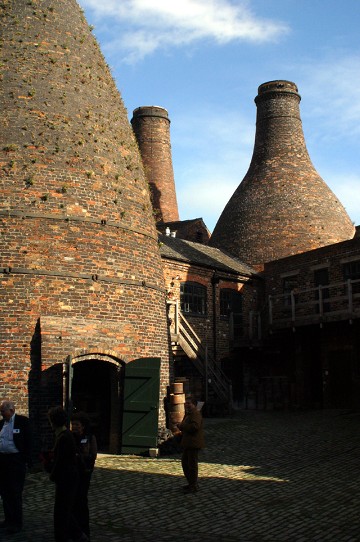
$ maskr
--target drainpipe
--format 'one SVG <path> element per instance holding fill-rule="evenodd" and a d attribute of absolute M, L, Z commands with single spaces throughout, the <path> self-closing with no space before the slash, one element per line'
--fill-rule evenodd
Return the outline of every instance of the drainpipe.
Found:
<path fill-rule="evenodd" d="M 211 281 L 212 285 L 213 303 L 213 356 L 216 363 L 217 359 L 217 315 L 216 290 L 216 285 L 218 285 L 220 281 L 220 279 L 215 270 L 214 272 Z"/>

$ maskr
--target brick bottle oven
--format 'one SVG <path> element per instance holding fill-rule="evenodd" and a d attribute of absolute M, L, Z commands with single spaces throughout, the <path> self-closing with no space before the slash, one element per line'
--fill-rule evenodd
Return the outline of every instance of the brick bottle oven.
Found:
<path fill-rule="evenodd" d="M 150 185 L 152 201 L 155 217 L 158 222 L 171 222 L 178 221 L 179 218 L 171 153 L 170 134 L 170 120 L 166 109 L 156 106 L 143 106 L 133 110 L 133 117 L 131 121 L 133 128 L 139 147 L 144 166 L 146 177 Z"/>
<path fill-rule="evenodd" d="M 18 0 L 1 4 L 2 38 L 2 81 L 0 98 L 2 117 L 0 154 L 1 170 L 1 282 L 0 302 L 1 372 L 0 395 L 15 400 L 19 412 L 30 412 L 38 438 L 43 435 L 40 420 L 47 426 L 45 414 L 49 406 L 68 400 L 77 408 L 89 410 L 95 425 L 101 418 L 99 442 L 112 451 L 119 451 L 127 371 L 137 363 L 139 377 L 154 368 L 156 397 L 153 403 L 161 405 L 169 379 L 169 353 L 163 273 L 149 193 L 136 143 L 120 96 L 97 44 L 77 3 L 73 0 L 31 2 Z M 155 371 L 161 374 L 160 395 Z M 160 423 L 165 419 L 160 407 Z"/>
<path fill-rule="evenodd" d="M 282 80 L 278 80 L 262 84 L 258 90 L 258 95 L 255 100 L 257 107 L 257 118 L 255 144 L 251 164 L 243 180 L 227 204 L 215 227 L 209 244 L 228 251 L 254 267 L 261 269 L 264 262 L 270 261 L 349 239 L 354 236 L 355 229 L 343 206 L 316 171 L 307 152 L 301 121 L 299 108 L 300 96 L 294 83 Z"/>

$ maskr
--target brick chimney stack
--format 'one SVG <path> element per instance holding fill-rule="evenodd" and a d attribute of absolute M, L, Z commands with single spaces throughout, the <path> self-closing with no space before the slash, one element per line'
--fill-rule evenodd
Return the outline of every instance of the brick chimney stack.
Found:
<path fill-rule="evenodd" d="M 161 107 L 155 106 L 143 106 L 134 110 L 131 122 L 139 147 L 145 171 L 145 174 L 151 189 L 151 197 L 156 220 L 158 222 L 173 222 L 179 220 L 171 152 L 170 135 L 170 121 L 167 110 Z"/>
<path fill-rule="evenodd" d="M 0 215 L 1 241 L 0 322 L 2 379 L 0 383 L 0 396 L 14 398 L 20 411 L 33 406 L 35 400 L 47 405 L 62 403 L 62 376 L 47 388 L 45 380 L 48 370 L 81 356 L 97 360 L 109 360 L 118 367 L 137 358 L 161 359 L 162 395 L 166 394 L 167 376 L 169 370 L 168 325 L 164 300 L 165 284 L 150 196 L 135 138 L 128 121 L 128 115 L 105 60 L 76 0 L 40 1 L 15 0 L 1 3 L 2 49 L 3 60 L 0 90 L 1 127 L 0 134 Z M 52 385 L 58 395 L 50 395 Z"/>
<path fill-rule="evenodd" d="M 224 249 L 251 265 L 260 269 L 265 262 L 299 253 L 352 238 L 354 235 L 355 229 L 345 209 L 314 168 L 306 147 L 299 110 L 300 97 L 296 85 L 292 82 L 280 80 L 263 83 L 259 88 L 255 102 L 257 106 L 257 118 L 255 144 L 252 159 L 247 173 L 226 206 L 217 223 L 210 241 L 211 245 Z"/>

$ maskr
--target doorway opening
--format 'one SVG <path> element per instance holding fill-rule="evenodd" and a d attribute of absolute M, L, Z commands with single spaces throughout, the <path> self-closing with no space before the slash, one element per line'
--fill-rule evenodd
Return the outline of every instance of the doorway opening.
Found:
<path fill-rule="evenodd" d="M 73 412 L 77 412 L 82 411 L 87 413 L 90 418 L 92 429 L 96 437 L 99 451 L 105 453 L 118 453 L 121 446 L 121 439 L 122 383 L 122 375 L 121 366 L 108 362 L 97 359 L 89 359 L 74 363 L 71 393 Z"/>

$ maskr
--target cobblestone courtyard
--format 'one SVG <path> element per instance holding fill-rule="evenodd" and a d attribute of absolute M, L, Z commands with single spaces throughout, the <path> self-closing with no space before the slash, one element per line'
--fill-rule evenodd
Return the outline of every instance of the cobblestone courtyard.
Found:
<path fill-rule="evenodd" d="M 305 542 L 309 541 L 334 542 L 360 542 L 359 502 L 360 498 L 359 472 L 360 454 L 360 414 L 336 411 L 292 412 L 275 412 L 241 411 L 229 419 L 206 419 L 207 448 L 201 453 L 200 476 L 200 492 L 185 496 L 180 489 L 184 486 L 179 454 L 152 459 L 134 456 L 99 456 L 90 491 L 92 542 L 236 542 Z M 24 499 L 26 525 L 23 532 L 16 535 L 3 535 L 3 539 L 18 542 L 52 542 L 52 512 L 54 488 L 43 472 L 28 475 Z"/>

